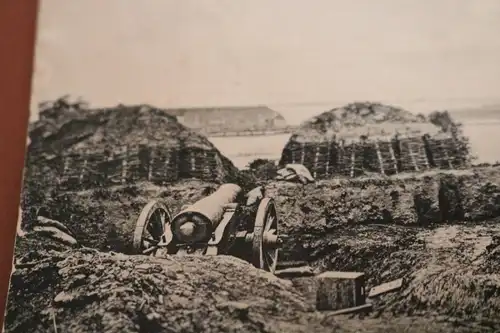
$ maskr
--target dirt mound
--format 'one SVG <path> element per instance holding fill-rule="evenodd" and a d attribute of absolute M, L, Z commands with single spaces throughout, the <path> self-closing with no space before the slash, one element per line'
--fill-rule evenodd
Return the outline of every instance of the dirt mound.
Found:
<path fill-rule="evenodd" d="M 285 233 L 298 235 L 295 244 L 297 253 L 303 253 L 301 242 L 301 235 L 313 235 L 320 237 L 343 226 L 376 224 L 387 225 L 401 225 L 417 227 L 428 227 L 445 223 L 477 222 L 500 216 L 500 167 L 489 167 L 458 171 L 430 172 L 416 175 L 412 174 L 401 175 L 397 177 L 375 177 L 346 180 L 328 180 L 306 185 L 274 181 L 266 185 L 266 194 L 275 199 L 282 221 Z"/>
<path fill-rule="evenodd" d="M 427 133 L 432 134 L 438 132 L 439 128 L 431 123 L 423 115 L 416 115 L 401 108 L 378 103 L 364 102 L 358 102 L 350 104 L 324 112 L 302 123 L 300 127 L 292 137 L 296 142 L 309 142 L 327 137 L 360 139 L 358 138 L 363 135 L 370 136 L 391 136 L 398 132 L 402 134 L 413 133 Z"/>
<path fill-rule="evenodd" d="M 304 260 L 320 270 L 356 271 L 365 272 L 368 288 L 403 277 L 405 282 L 402 290 L 374 299 L 375 316 L 399 315 L 412 316 L 441 316 L 459 318 L 476 322 L 480 315 L 486 322 L 494 317 L 499 308 L 500 272 L 495 264 L 499 251 L 500 181 L 500 169 L 485 168 L 461 172 L 428 173 L 421 176 L 408 175 L 404 177 L 387 179 L 368 179 L 331 181 L 308 185 L 275 182 L 267 185 L 267 194 L 275 198 L 282 223 L 282 232 L 290 236 L 281 255 L 283 260 Z"/>
<path fill-rule="evenodd" d="M 193 332 L 197 331 L 210 332 L 230 331 L 259 332 L 268 325 L 274 325 L 293 328 L 287 321 L 292 319 L 295 311 L 307 312 L 307 307 L 301 300 L 300 295 L 288 290 L 288 284 L 260 271 L 233 257 L 204 258 L 188 257 L 178 260 L 173 258 L 157 259 L 149 257 L 129 257 L 124 255 L 100 253 L 92 250 L 81 250 L 53 255 L 49 261 L 39 261 L 31 267 L 16 269 L 12 278 L 11 297 L 7 318 L 7 332 L 48 332 L 55 326 L 62 332 Z M 12 290 L 23 291 L 20 295 Z M 35 285 L 29 284 L 39 278 Z"/>
<path fill-rule="evenodd" d="M 284 166 L 290 163 L 297 163 L 305 165 L 316 179 L 330 179 L 334 177 L 354 178 L 375 173 L 389 176 L 406 172 L 418 173 L 430 169 L 462 169 L 470 166 L 472 158 L 468 138 L 464 136 L 460 124 L 454 122 L 447 112 L 436 112 L 427 118 L 421 115 L 414 115 L 406 110 L 376 103 L 353 103 L 348 105 L 325 112 L 303 123 L 291 136 L 282 151 L 279 165 Z"/>
<path fill-rule="evenodd" d="M 434 230 L 421 230 L 413 236 L 412 242 L 408 237 L 405 245 L 394 251 L 396 257 L 388 256 L 379 267 L 380 271 L 390 271 L 393 263 L 397 260 L 406 262 L 406 257 L 413 256 L 413 261 L 407 261 L 408 266 L 404 273 L 406 281 L 404 292 L 389 294 L 379 299 L 377 305 L 378 309 L 385 312 L 415 314 L 432 312 L 437 314 L 452 316 L 474 320 L 481 318 L 494 318 L 500 307 L 500 302 L 498 297 L 500 290 L 500 270 L 493 266 L 489 266 L 489 270 L 484 269 L 485 264 L 490 264 L 489 260 L 491 252 L 499 249 L 494 240 L 500 229 L 497 221 L 473 226 L 447 226 L 438 228 Z"/>
<path fill-rule="evenodd" d="M 139 182 L 135 184 L 93 188 L 85 190 L 66 191 L 60 188 L 55 178 L 50 176 L 51 170 L 47 170 L 46 177 L 31 177 L 25 178 L 21 204 L 22 212 L 22 229 L 30 230 L 36 220 L 36 216 L 40 215 L 60 221 L 66 225 L 79 243 L 92 248 L 130 253 L 131 249 L 133 231 L 138 217 L 141 211 L 150 200 L 159 199 L 169 207 L 172 214 L 178 213 L 183 205 L 193 203 L 210 193 L 220 184 L 194 179 L 186 179 L 163 185 L 156 184 L 149 182 Z M 237 173 L 236 177 L 228 180 L 241 185 L 244 194 L 256 187 L 258 180 L 244 173 Z"/>
<path fill-rule="evenodd" d="M 349 181 L 348 187 L 330 182 L 304 186 L 276 181 L 268 185 L 268 195 L 275 196 L 285 232 L 293 237 L 287 245 L 289 258 L 304 259 L 319 270 L 364 271 L 368 288 L 398 278 L 405 278 L 402 290 L 373 299 L 374 311 L 368 319 L 333 317 L 327 313 L 314 312 L 299 292 L 288 282 L 276 279 L 238 259 L 229 257 L 168 257 L 163 259 L 101 252 L 92 249 L 74 249 L 48 240 L 35 233 L 19 239 L 16 245 L 16 269 L 13 275 L 6 321 L 6 332 L 51 332 L 55 327 L 62 332 L 191 332 L 195 331 L 284 332 L 437 332 L 486 332 L 500 328 L 494 318 L 500 309 L 498 300 L 500 271 L 496 269 L 500 242 L 496 236 L 500 231 L 498 222 L 478 225 L 477 220 L 496 214 L 498 196 L 495 188 L 499 173 L 491 168 L 470 173 L 437 174 L 420 177 L 409 176 L 404 185 L 379 179 Z M 187 180 L 169 188 L 148 184 L 70 193 L 53 207 L 68 207 L 62 220 L 82 245 L 111 249 L 110 230 L 121 230 L 114 239 L 116 245 L 125 244 L 128 224 L 135 220 L 134 208 L 139 211 L 149 198 L 162 197 L 176 211 L 184 204 L 198 199 L 215 184 Z M 434 219 L 457 217 L 456 208 L 460 203 L 462 212 L 474 225 L 449 225 Z M 471 198 L 454 196 L 463 186 L 473 190 L 465 193 Z M 441 214 L 443 207 L 454 213 Z M 426 215 L 426 224 L 419 224 Z"/>
<path fill-rule="evenodd" d="M 428 283 L 414 283 L 402 294 L 387 295 L 384 302 L 379 300 L 376 306 L 390 313 L 380 316 L 376 313 L 368 318 L 333 317 L 327 313 L 314 312 L 300 293 L 294 290 L 290 282 L 278 279 L 236 258 L 223 256 L 209 257 L 188 256 L 159 258 L 108 253 L 89 249 L 49 248 L 53 243 L 29 236 L 18 240 L 16 268 L 12 276 L 6 319 L 5 331 L 14 333 L 35 332 L 134 332 L 312 332 L 437 332 L 487 332 L 499 325 L 493 320 L 474 318 L 473 322 L 462 318 L 435 314 L 450 309 L 469 309 L 471 315 L 489 314 L 496 315 L 498 308 L 494 300 L 483 301 L 483 291 L 491 290 L 481 284 L 482 280 L 469 277 L 450 279 L 445 266 L 424 275 Z M 393 316 L 388 309 L 418 302 L 443 311 L 428 311 L 426 317 Z M 436 291 L 448 297 L 441 299 L 436 295 Z M 490 311 L 485 306 L 493 306 Z M 392 258 L 394 264 L 398 259 Z M 441 288 L 449 293 L 444 294 Z"/>
<path fill-rule="evenodd" d="M 84 119 L 90 111 L 88 103 L 81 100 L 71 101 L 69 95 L 66 95 L 52 101 L 46 101 L 39 103 L 38 107 L 39 115 L 39 120 L 29 124 L 28 129 L 29 135 L 38 138 L 46 138 L 57 132 L 64 124 L 74 119 Z"/>
<path fill-rule="evenodd" d="M 433 173 L 395 178 L 375 178 L 344 181 L 324 181 L 307 185 L 275 181 L 266 185 L 266 194 L 275 198 L 284 233 L 292 236 L 286 246 L 283 259 L 293 256 L 306 256 L 297 260 L 309 259 L 315 242 L 326 243 L 329 234 L 340 228 L 348 230 L 354 225 L 403 225 L 413 227 L 426 227 L 451 223 L 476 222 L 500 216 L 500 167 L 475 169 L 471 171 Z M 31 191 L 38 196 L 25 196 L 23 207 L 23 229 L 28 229 L 37 212 L 64 223 L 79 242 L 88 247 L 129 253 L 134 226 L 142 208 L 152 199 L 159 199 L 166 203 L 174 215 L 185 204 L 193 203 L 217 188 L 217 184 L 195 180 L 187 180 L 164 186 L 148 183 L 70 192 Z M 249 191 L 254 184 L 245 184 L 245 191 Z"/>
<path fill-rule="evenodd" d="M 86 187 L 107 186 L 118 183 L 133 183 L 139 180 L 154 180 L 159 183 L 188 178 L 194 178 L 217 181 L 226 181 L 237 174 L 237 168 L 205 137 L 190 130 L 178 122 L 176 118 L 164 110 L 145 105 L 123 106 L 104 109 L 81 109 L 73 107 L 61 107 L 52 113 L 46 114 L 36 123 L 31 126 L 30 137 L 31 141 L 27 154 L 27 177 L 49 177 L 54 184 L 64 179 L 68 187 Z"/>
<path fill-rule="evenodd" d="M 85 332 L 99 331 L 136 332 L 158 331 L 171 332 L 214 331 L 269 332 L 381 332 L 488 332 L 500 328 L 496 315 L 500 309 L 500 271 L 496 269 L 500 242 L 496 235 L 500 232 L 498 220 L 487 224 L 480 221 L 500 216 L 500 167 L 448 172 L 435 172 L 418 175 L 327 181 L 306 185 L 283 182 L 272 182 L 266 185 L 267 195 L 275 198 L 282 224 L 281 231 L 291 236 L 285 247 L 283 259 L 307 261 L 319 270 L 362 271 L 366 273 L 368 288 L 398 278 L 405 278 L 402 290 L 374 298 L 374 313 L 367 319 L 333 317 L 325 313 L 312 312 L 302 296 L 287 282 L 273 279 L 239 259 L 224 257 L 168 257 L 163 259 L 128 256 L 83 249 L 75 250 L 32 236 L 19 240 L 16 251 L 19 261 L 13 279 L 7 321 L 7 332 L 48 332 L 57 327 L 58 331 Z M 191 180 L 164 187 L 146 183 L 95 190 L 72 192 L 50 198 L 47 206 L 52 218 L 63 221 L 80 244 L 105 250 L 126 251 L 139 210 L 152 198 L 163 198 L 175 213 L 184 204 L 195 201 L 210 192 L 217 184 Z"/>
<path fill-rule="evenodd" d="M 38 214 L 63 222 L 80 244 L 89 247 L 104 250 L 111 250 L 129 253 L 136 221 L 145 205 L 151 200 L 160 199 L 170 208 L 172 214 L 179 212 L 182 205 L 192 203 L 205 196 L 218 186 L 217 184 L 194 180 L 184 180 L 165 186 L 158 186 L 147 182 L 129 185 L 68 192 L 38 193 L 38 197 L 24 197 L 23 218 L 23 228 L 29 230 Z"/>
<path fill-rule="evenodd" d="M 146 105 L 138 105 L 136 106 L 118 106 L 113 108 L 99 109 L 81 109 L 66 107 L 61 107 L 57 110 L 43 117 L 32 126 L 30 133 L 31 144 L 30 150 L 36 151 L 41 150 L 45 152 L 51 151 L 58 152 L 63 150 L 74 152 L 88 149 L 95 150 L 111 149 L 125 145 L 158 144 L 169 146 L 175 148 L 179 146 L 206 149 L 214 149 L 213 145 L 203 136 L 193 132 L 178 122 L 176 118 L 165 110 Z"/>

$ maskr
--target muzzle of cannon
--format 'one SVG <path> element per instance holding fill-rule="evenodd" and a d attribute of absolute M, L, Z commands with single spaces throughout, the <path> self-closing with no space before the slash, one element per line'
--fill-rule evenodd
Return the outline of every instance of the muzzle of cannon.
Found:
<path fill-rule="evenodd" d="M 178 241 L 186 243 L 192 243 L 205 242 L 209 240 L 212 234 L 221 221 L 226 209 L 226 205 L 233 203 L 242 190 L 237 184 L 224 184 L 213 193 L 189 206 L 174 217 L 171 224 L 174 237 L 176 237 Z"/>
<path fill-rule="evenodd" d="M 248 261 L 258 268 L 273 272 L 276 268 L 278 257 L 278 252 L 281 242 L 278 231 L 278 217 L 275 205 L 273 200 L 263 195 L 254 200 L 243 202 L 238 202 L 242 191 L 241 187 L 235 184 L 224 184 L 211 194 L 190 205 L 185 206 L 173 218 L 167 206 L 157 200 L 153 200 L 144 207 L 137 221 L 134 236 L 133 247 L 135 253 L 159 256 L 163 254 L 173 254 L 178 255 L 193 254 L 210 255 L 227 254 L 236 256 Z M 246 205 L 245 209 L 240 208 Z"/>

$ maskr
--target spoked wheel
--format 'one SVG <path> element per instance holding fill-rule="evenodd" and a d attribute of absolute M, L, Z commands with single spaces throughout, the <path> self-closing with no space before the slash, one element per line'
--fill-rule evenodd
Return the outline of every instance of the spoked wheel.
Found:
<path fill-rule="evenodd" d="M 278 258 L 278 246 L 279 242 L 278 235 L 278 218 L 276 208 L 274 202 L 271 198 L 265 198 L 260 201 L 256 216 L 252 242 L 252 262 L 255 267 L 274 273 L 275 272 Z"/>
<path fill-rule="evenodd" d="M 170 239 L 162 239 L 163 235 L 168 238 L 171 237 L 170 227 L 171 215 L 167 207 L 163 204 L 157 201 L 150 201 L 143 209 L 137 221 L 133 239 L 133 248 L 135 253 L 140 254 L 154 254 L 158 248 L 160 243 L 170 242 Z"/>

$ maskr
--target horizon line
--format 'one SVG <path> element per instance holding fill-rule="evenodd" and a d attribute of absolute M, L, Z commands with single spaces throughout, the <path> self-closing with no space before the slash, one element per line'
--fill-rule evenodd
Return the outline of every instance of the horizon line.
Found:
<path fill-rule="evenodd" d="M 340 99 L 334 100 L 312 101 L 282 102 L 256 103 L 247 103 L 227 104 L 223 103 L 218 105 L 184 104 L 164 106 L 158 108 L 171 109 L 203 109 L 226 108 L 272 107 L 273 106 L 294 106 L 298 107 L 303 106 L 322 106 L 331 104 L 360 103 L 383 103 L 390 100 L 393 103 L 403 104 L 407 103 L 452 102 L 462 101 L 463 102 L 469 102 L 490 100 L 490 101 L 494 100 L 500 104 L 500 96 L 484 96 L 482 97 L 463 97 L 445 98 L 441 99 L 437 98 L 421 98 L 401 99 L 397 98 L 392 100 L 388 99 L 378 99 L 374 98 L 358 99 L 350 99 L 351 103 Z M 120 105 L 130 106 L 135 105 L 147 105 L 157 107 L 153 104 L 145 102 L 128 103 L 122 102 L 118 102 L 114 105 L 95 105 L 89 100 L 87 100 L 81 96 L 75 95 L 75 98 L 68 94 L 64 94 L 59 97 L 52 99 L 44 99 L 35 103 L 38 105 L 47 102 L 52 102 L 64 96 L 69 96 L 70 101 L 76 101 L 80 100 L 86 103 L 91 107 L 98 108 L 105 108 L 114 107 Z M 488 106 L 492 103 L 487 103 L 477 106 Z"/>

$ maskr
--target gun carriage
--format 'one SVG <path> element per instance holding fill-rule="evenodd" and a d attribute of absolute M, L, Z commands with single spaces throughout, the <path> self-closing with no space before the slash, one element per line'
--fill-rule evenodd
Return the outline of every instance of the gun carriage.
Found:
<path fill-rule="evenodd" d="M 282 242 L 279 236 L 279 230 L 278 217 L 274 201 L 270 198 L 264 197 L 251 204 L 245 204 L 240 200 L 242 193 L 241 187 L 235 184 L 223 184 L 216 191 L 192 204 L 183 206 L 180 212 L 173 216 L 165 204 L 157 200 L 151 201 L 144 207 L 137 221 L 133 239 L 133 249 L 138 254 L 146 254 L 155 256 L 170 255 L 232 255 L 248 261 L 258 268 L 275 273 L 277 263 L 279 246 Z"/>

